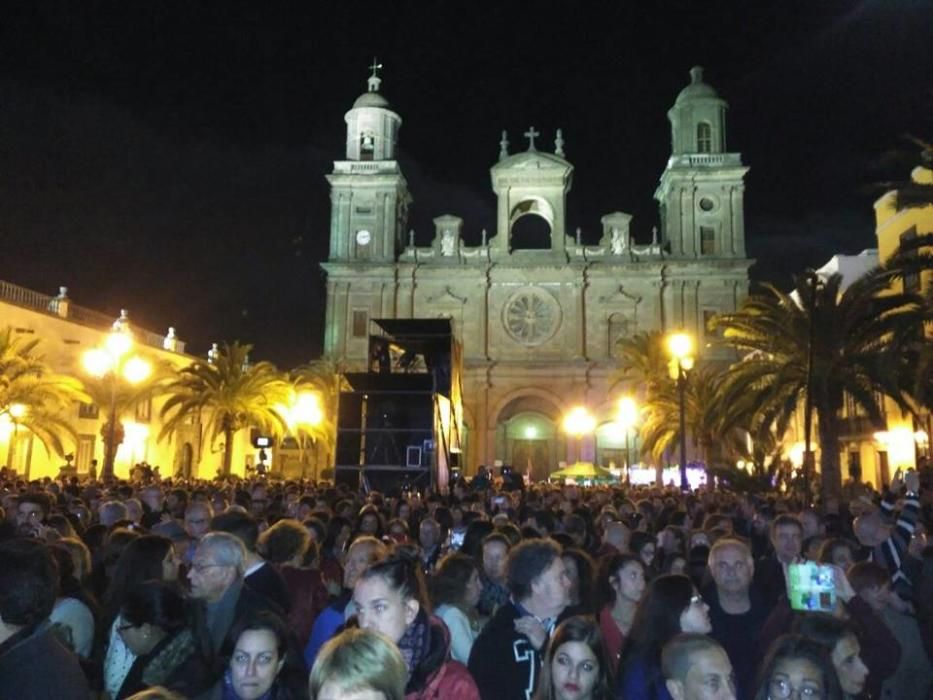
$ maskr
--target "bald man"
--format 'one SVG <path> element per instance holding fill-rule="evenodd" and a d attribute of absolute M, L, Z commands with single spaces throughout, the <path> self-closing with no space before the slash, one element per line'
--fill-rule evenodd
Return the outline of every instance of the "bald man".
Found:
<path fill-rule="evenodd" d="M 709 615 L 712 626 L 710 636 L 720 643 L 728 655 L 737 674 L 737 694 L 740 699 L 751 698 L 754 692 L 755 672 L 762 654 L 759 642 L 759 635 L 772 609 L 766 596 L 753 582 L 755 567 L 750 547 L 739 538 L 722 538 L 713 545 L 708 558 L 708 569 L 714 584 L 703 590 L 704 597 L 709 607 Z"/>

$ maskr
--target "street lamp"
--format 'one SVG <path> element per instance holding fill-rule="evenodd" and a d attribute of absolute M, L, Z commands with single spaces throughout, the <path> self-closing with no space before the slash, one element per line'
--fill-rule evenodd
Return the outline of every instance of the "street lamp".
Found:
<path fill-rule="evenodd" d="M 620 399 L 617 407 L 616 422 L 624 432 L 625 442 L 624 463 L 626 478 L 629 478 L 630 462 L 630 446 L 629 442 L 630 430 L 636 423 L 638 419 L 638 407 L 633 397 L 625 396 Z"/>
<path fill-rule="evenodd" d="M 112 331 L 105 338 L 102 347 L 90 349 L 83 355 L 83 364 L 86 371 L 91 375 L 100 379 L 108 379 L 110 391 L 109 418 L 106 427 L 105 459 L 100 479 L 113 478 L 117 441 L 117 389 L 121 380 L 131 385 L 136 385 L 146 380 L 152 372 L 152 365 L 140 356 L 130 354 L 133 348 L 134 342 L 125 310 L 121 310 L 121 315 L 113 325 Z"/>
<path fill-rule="evenodd" d="M 671 358 L 670 373 L 677 383 L 679 402 L 680 458 L 681 491 L 689 491 L 689 483 L 687 478 L 686 443 L 686 398 L 685 394 L 687 374 L 694 366 L 694 345 L 692 337 L 687 332 L 677 332 L 669 335 L 667 339 L 667 348 Z"/>
<path fill-rule="evenodd" d="M 290 406 L 283 407 L 282 413 L 286 417 L 286 421 L 291 432 L 295 434 L 302 452 L 303 448 L 300 434 L 302 425 L 313 429 L 319 427 L 324 421 L 324 411 L 322 407 L 320 394 L 316 391 L 300 391 L 294 397 Z M 302 457 L 302 478 L 305 478 L 305 461 Z M 316 439 L 312 436 L 312 442 L 317 443 Z M 315 451 L 315 461 L 317 456 Z"/>
<path fill-rule="evenodd" d="M 584 406 L 576 406 L 564 417 L 563 426 L 565 432 L 578 439 L 577 461 L 581 461 L 583 436 L 594 433 L 596 426 L 596 419 Z"/>

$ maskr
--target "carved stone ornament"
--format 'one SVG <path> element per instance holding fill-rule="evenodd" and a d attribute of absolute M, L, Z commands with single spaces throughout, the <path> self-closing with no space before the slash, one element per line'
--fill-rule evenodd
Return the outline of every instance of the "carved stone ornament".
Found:
<path fill-rule="evenodd" d="M 561 312 L 559 304 L 550 294 L 543 290 L 535 288 L 525 288 L 515 293 L 504 307 L 502 320 L 506 332 L 517 342 L 528 347 L 540 345 L 550 339 L 560 326 Z"/>

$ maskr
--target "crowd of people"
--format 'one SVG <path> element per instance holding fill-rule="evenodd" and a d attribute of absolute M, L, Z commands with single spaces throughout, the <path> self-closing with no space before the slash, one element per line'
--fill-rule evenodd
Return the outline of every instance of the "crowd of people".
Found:
<path fill-rule="evenodd" d="M 133 481 L 80 480 L 71 474 L 26 484 L 8 471 L 0 475 L 0 700 L 93 699 L 342 700 L 573 700 L 848 699 L 930 700 L 933 696 L 933 551 L 926 537 L 933 518 L 929 473 L 898 473 L 883 495 L 864 487 L 845 501 L 813 504 L 784 493 L 744 494 L 719 487 L 684 494 L 672 488 L 503 483 L 494 478 L 453 483 L 448 494 L 359 492 L 344 485 L 267 479 L 160 480 L 158 474 L 136 474 Z M 803 562 L 819 562 L 831 583 L 812 611 L 790 603 L 788 580 Z"/>

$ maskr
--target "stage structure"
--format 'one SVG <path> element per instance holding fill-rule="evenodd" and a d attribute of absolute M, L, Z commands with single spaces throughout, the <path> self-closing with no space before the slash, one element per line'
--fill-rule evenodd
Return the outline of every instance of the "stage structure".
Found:
<path fill-rule="evenodd" d="M 345 373 L 346 389 L 340 393 L 335 473 L 337 481 L 388 492 L 431 487 L 442 492 L 448 488 L 451 470 L 459 468 L 462 448 L 461 348 L 454 338 L 449 318 L 429 319 L 375 319 L 370 321 L 368 371 Z"/>

